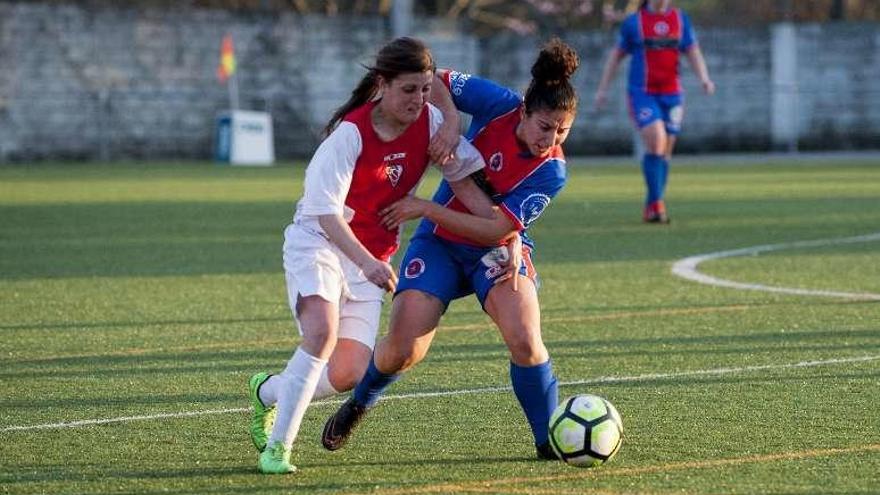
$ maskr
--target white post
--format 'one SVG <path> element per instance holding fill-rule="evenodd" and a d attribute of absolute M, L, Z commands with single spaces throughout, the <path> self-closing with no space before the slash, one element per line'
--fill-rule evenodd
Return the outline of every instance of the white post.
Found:
<path fill-rule="evenodd" d="M 413 8 L 413 4 L 412 0 L 393 0 L 390 16 L 392 35 L 395 38 L 410 35 L 412 30 Z"/>
<path fill-rule="evenodd" d="M 771 40 L 771 74 L 772 94 L 771 117 L 771 135 L 774 148 L 786 150 L 793 153 L 798 151 L 799 126 L 798 113 L 797 40 L 795 24 L 788 22 L 773 25 Z"/>

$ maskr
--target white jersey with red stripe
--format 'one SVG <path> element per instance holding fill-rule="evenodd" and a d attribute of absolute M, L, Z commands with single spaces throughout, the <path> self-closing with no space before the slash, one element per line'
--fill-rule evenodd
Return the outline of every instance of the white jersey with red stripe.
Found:
<path fill-rule="evenodd" d="M 430 139 L 443 122 L 442 114 L 435 106 L 427 104 L 418 119 L 394 140 L 386 142 L 379 138 L 372 126 L 370 114 L 377 102 L 371 102 L 357 108 L 345 116 L 338 126 L 321 144 L 307 167 L 303 195 L 297 205 L 293 222 L 325 236 L 317 220 L 318 215 L 338 214 L 347 221 L 358 239 L 376 258 L 388 261 L 399 246 L 400 229 L 388 230 L 380 224 L 379 211 L 409 194 L 414 194 L 429 164 L 427 149 Z M 482 168 L 484 164 L 481 155 L 463 138 L 456 152 L 457 160 L 441 168 L 446 181 L 457 181 Z"/>

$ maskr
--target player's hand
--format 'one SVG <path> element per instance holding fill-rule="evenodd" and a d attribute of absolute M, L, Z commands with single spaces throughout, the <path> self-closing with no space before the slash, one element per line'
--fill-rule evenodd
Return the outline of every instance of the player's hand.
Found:
<path fill-rule="evenodd" d="M 440 127 L 431 139 L 428 150 L 430 160 L 440 166 L 446 165 L 450 160 L 454 160 L 454 153 L 459 141 L 460 134 L 457 122 L 453 122 L 452 119 L 447 119 L 442 123 Z"/>
<path fill-rule="evenodd" d="M 412 196 L 406 196 L 379 212 L 381 225 L 390 230 L 394 230 L 407 220 L 423 217 L 425 213 L 425 207 L 431 202 Z"/>
<path fill-rule="evenodd" d="M 387 291 L 391 292 L 395 291 L 398 280 L 397 276 L 390 264 L 386 262 L 372 258 L 362 264 L 360 267 L 367 279 L 371 282 Z"/>
<path fill-rule="evenodd" d="M 522 240 L 518 232 L 506 243 L 507 255 L 507 262 L 500 262 L 504 269 L 501 275 L 495 279 L 494 284 L 498 284 L 510 279 L 512 282 L 512 288 L 514 292 L 518 291 L 519 270 L 523 261 L 523 257 Z"/>
<path fill-rule="evenodd" d="M 715 90 L 715 85 L 713 81 L 709 79 L 707 79 L 702 81 L 702 84 L 704 92 L 708 95 L 710 95 L 714 94 Z"/>
<path fill-rule="evenodd" d="M 455 150 L 458 146 L 459 133 L 458 122 L 453 122 L 453 119 L 448 119 L 443 122 L 428 144 L 428 157 L 435 163 L 440 166 L 446 165 L 451 160 L 455 160 Z"/>
<path fill-rule="evenodd" d="M 594 100 L 594 108 L 598 111 L 603 110 L 606 105 L 608 101 L 607 92 L 603 90 L 598 90 L 595 95 Z"/>

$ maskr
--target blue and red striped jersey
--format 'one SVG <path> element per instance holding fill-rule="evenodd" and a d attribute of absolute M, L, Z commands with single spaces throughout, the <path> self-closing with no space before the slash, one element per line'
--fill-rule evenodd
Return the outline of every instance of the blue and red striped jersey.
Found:
<path fill-rule="evenodd" d="M 529 247 L 533 245 L 525 231 L 541 214 L 564 185 L 566 180 L 565 159 L 561 146 L 554 146 L 547 156 L 539 157 L 533 155 L 516 139 L 516 129 L 521 119 L 523 100 L 518 94 L 491 81 L 463 73 L 452 71 L 446 75 L 445 82 L 458 109 L 473 116 L 466 135 L 484 158 L 486 164 L 485 173 L 494 195 L 492 199 L 522 233 L 523 240 Z M 432 199 L 454 210 L 468 212 L 467 208 L 457 200 L 447 182 L 443 181 Z M 474 246 L 473 242 L 451 233 L 426 219 L 418 227 L 418 233 L 432 232 L 441 238 Z"/>
<path fill-rule="evenodd" d="M 679 55 L 695 45 L 697 40 L 688 16 L 681 9 L 671 8 L 663 12 L 654 12 L 645 7 L 627 17 L 621 26 L 617 49 L 632 56 L 629 72 L 628 88 L 630 92 L 641 92 L 649 94 L 665 95 L 681 93 L 679 66 Z"/>

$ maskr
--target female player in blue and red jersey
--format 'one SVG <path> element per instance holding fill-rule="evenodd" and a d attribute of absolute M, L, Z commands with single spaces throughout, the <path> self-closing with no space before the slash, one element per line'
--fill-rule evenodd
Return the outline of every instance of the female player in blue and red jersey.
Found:
<path fill-rule="evenodd" d="M 307 166 L 302 200 L 298 202 L 293 221 L 285 230 L 283 256 L 289 303 L 303 339 L 281 374 L 256 373 L 248 383 L 253 410 L 250 431 L 253 442 L 261 452 L 258 465 L 261 472 L 273 474 L 288 473 L 296 469 L 289 463 L 290 451 L 309 403 L 315 398 L 350 389 L 366 369 L 377 333 L 384 292 L 396 290 L 397 276 L 388 261 L 398 248 L 400 229 L 384 227 L 379 211 L 414 192 L 429 164 L 430 140 L 444 122 L 440 110 L 428 103 L 435 70 L 432 54 L 422 42 L 411 38 L 398 38 L 381 49 L 374 65 L 327 125 L 327 135 Z M 460 193 L 482 193 L 468 176 L 485 165 L 478 152 L 463 139 L 457 148 L 441 145 L 435 149 L 435 161 L 447 161 L 442 173 Z M 446 160 L 454 148 L 456 159 Z M 479 210 L 484 203 L 470 204 Z"/>
<path fill-rule="evenodd" d="M 465 201 L 443 181 L 431 202 L 409 197 L 384 210 L 385 225 L 394 226 L 409 218 L 424 216 L 411 241 L 401 265 L 401 277 L 393 304 L 389 332 L 377 345 L 367 372 L 350 397 L 326 423 L 321 443 L 330 450 L 340 449 L 364 413 L 377 402 L 386 388 L 425 357 L 442 314 L 452 300 L 473 293 L 498 327 L 510 353 L 510 372 L 513 388 L 531 428 L 539 458 L 555 459 L 548 443 L 548 420 L 557 405 L 558 388 L 548 353 L 541 336 L 536 273 L 529 256 L 534 246 L 526 231 L 537 220 L 567 180 L 562 145 L 569 133 L 577 110 L 577 94 L 569 79 L 579 64 L 576 52 L 557 38 L 545 45 L 532 68 L 533 79 L 524 97 L 490 81 L 454 71 L 437 71 L 443 84 L 433 92 L 432 102 L 445 95 L 456 108 L 473 116 L 467 136 L 485 159 L 484 188 L 496 205 L 491 219 L 476 217 L 460 202 Z M 511 282 L 500 283 L 508 253 L 503 242 L 521 237 L 522 247 L 512 265 L 518 268 Z"/>
<path fill-rule="evenodd" d="M 607 101 L 607 89 L 621 61 L 628 55 L 632 55 L 629 71 L 628 90 L 630 113 L 640 133 L 645 151 L 642 161 L 642 169 L 647 190 L 642 220 L 652 223 L 669 223 L 664 197 L 670 161 L 677 136 L 680 132 L 684 112 L 679 69 L 679 54 L 685 53 L 706 93 L 711 95 L 715 90 L 689 18 L 681 9 L 671 7 L 671 0 L 643 0 L 638 10 L 623 21 L 617 46 L 613 49 L 605 65 L 595 97 L 596 107 L 601 109 Z"/>

